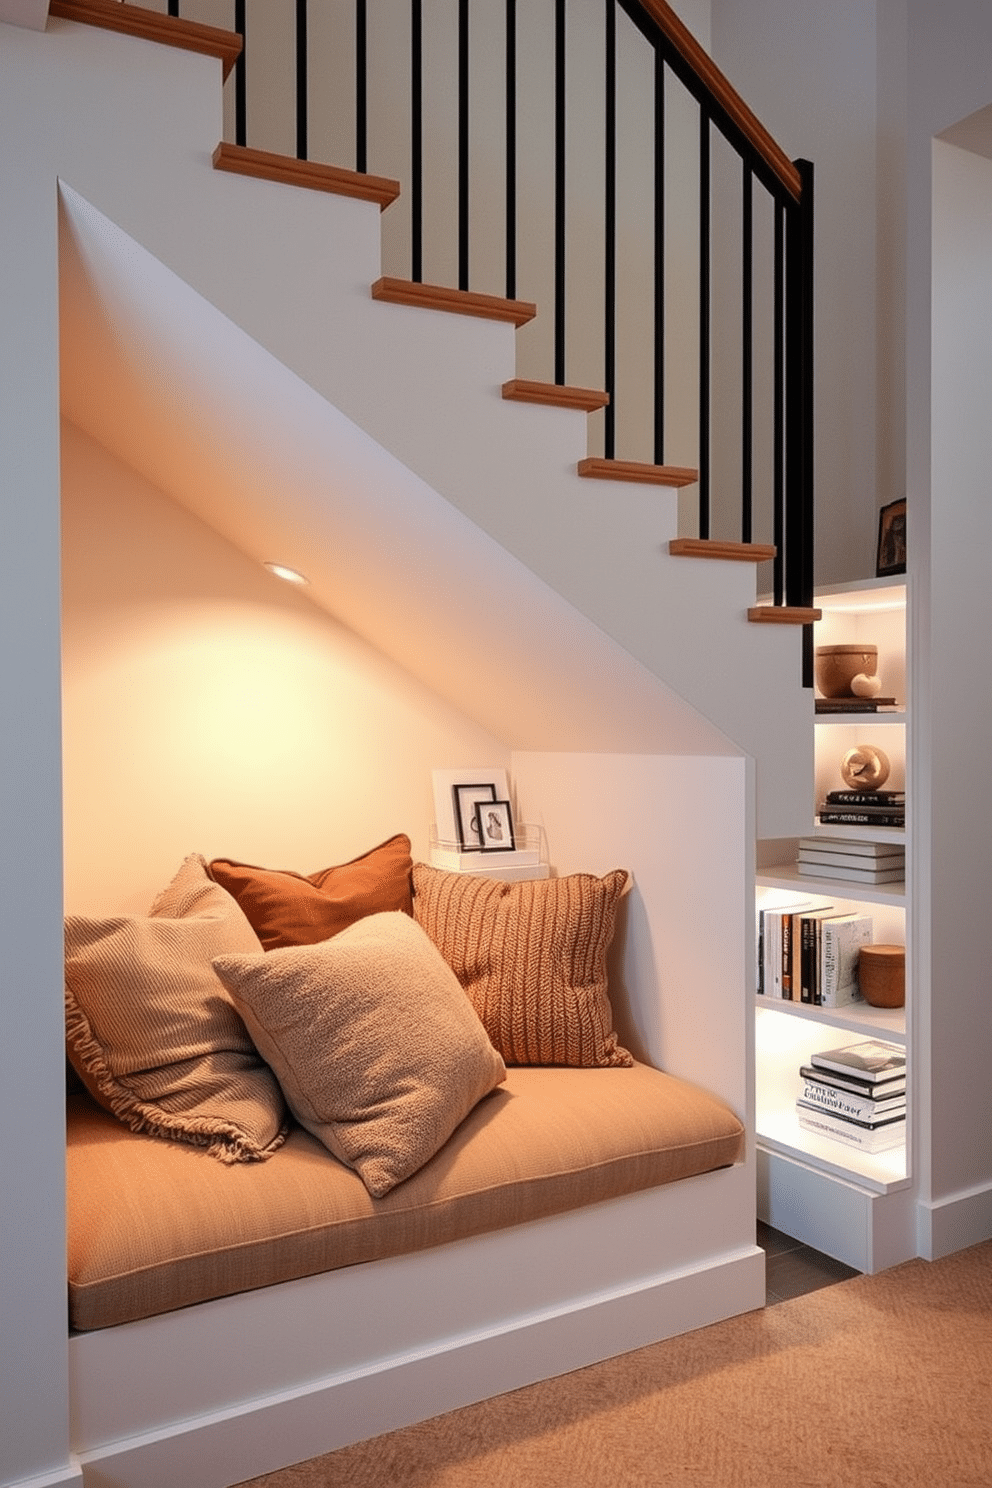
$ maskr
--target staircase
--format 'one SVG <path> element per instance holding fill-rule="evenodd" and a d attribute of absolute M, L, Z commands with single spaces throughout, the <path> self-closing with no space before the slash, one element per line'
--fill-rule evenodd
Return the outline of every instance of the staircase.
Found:
<path fill-rule="evenodd" d="M 589 426 L 611 402 L 608 390 L 518 375 L 516 333 L 540 313 L 535 302 L 381 273 L 380 214 L 403 197 L 396 180 L 221 141 L 220 89 L 212 100 L 199 76 L 194 94 L 184 73 L 182 118 L 166 94 L 180 74 L 163 64 L 150 91 L 146 72 L 123 84 L 121 115 L 150 121 L 139 160 L 130 137 L 112 137 L 90 178 L 67 183 L 356 426 L 541 579 L 758 764 L 758 835 L 783 836 L 805 829 L 809 768 L 803 749 L 811 705 L 801 688 L 800 625 L 815 617 L 805 604 L 755 604 L 755 566 L 776 559 L 777 544 L 684 534 L 678 493 L 699 480 L 698 467 L 589 453 Z M 63 394 L 70 416 L 142 468 L 153 458 L 158 481 L 173 462 L 172 489 L 184 488 L 178 466 L 195 457 L 196 439 L 183 431 L 182 349 L 162 350 L 169 329 L 160 324 L 141 352 L 119 365 L 118 397 L 111 403 L 77 359 Z M 230 71 L 240 50 L 238 37 L 110 0 L 52 0 L 52 21 L 81 21 L 194 53 L 186 68 Z M 307 517 L 275 491 L 256 521 L 284 543 L 295 537 L 316 596 L 340 614 L 348 556 L 314 543 Z M 237 527 L 237 481 L 224 499 L 219 473 L 187 502 L 221 529 Z M 80 81 L 120 75 L 125 55 L 76 40 L 93 67 Z M 158 437 L 128 440 L 126 409 L 158 407 Z M 446 611 L 444 555 L 439 552 L 429 586 L 441 617 Z M 100 344 L 100 328 L 91 324 L 75 344 Z M 83 107 L 100 115 L 100 100 L 93 93 Z M 157 201 L 165 192 L 172 210 L 163 215 Z"/>

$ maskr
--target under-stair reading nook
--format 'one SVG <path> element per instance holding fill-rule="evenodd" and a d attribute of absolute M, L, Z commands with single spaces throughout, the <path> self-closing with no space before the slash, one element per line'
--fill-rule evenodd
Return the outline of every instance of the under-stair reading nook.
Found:
<path fill-rule="evenodd" d="M 792 830 L 812 772 L 811 689 L 802 682 L 810 627 L 808 323 L 810 171 L 786 160 L 665 3 L 610 5 L 593 49 L 617 138 L 603 149 L 605 212 L 597 311 L 588 346 L 564 313 L 577 279 L 529 297 L 528 233 L 499 237 L 511 278 L 493 287 L 462 179 L 457 283 L 445 284 L 436 229 L 413 232 L 434 180 L 376 160 L 383 125 L 370 100 L 424 51 L 415 26 L 372 47 L 377 7 L 349 6 L 349 57 L 369 59 L 346 159 L 272 167 L 273 139 L 254 143 L 243 35 L 111 0 L 51 0 L 45 29 L 1 24 L 0 109 L 15 95 L 24 155 L 10 207 L 36 241 L 25 293 L 43 337 L 53 456 L 37 482 L 51 492 L 51 658 L 61 720 L 48 768 L 61 817 L 41 845 L 53 861 L 24 999 L 39 1118 L 30 1135 L 33 1205 L 19 1234 L 24 1336 L 38 1339 L 31 1398 L 54 1424 L 42 1452 L 25 1426 L 20 1481 L 213 1488 L 764 1305 L 764 1257 L 756 1242 L 753 842 Z M 695 253 L 640 287 L 652 310 L 650 417 L 636 407 L 641 372 L 614 355 L 626 299 L 623 68 L 648 57 L 648 116 L 701 153 Z M 458 8 L 460 102 L 493 19 L 521 87 L 498 92 L 504 121 L 523 109 L 533 12 L 503 5 Z M 552 6 L 552 194 L 573 179 L 570 90 L 588 64 L 563 6 Z M 726 274 L 759 306 L 733 411 L 726 410 L 710 312 Z M 731 266 L 709 191 L 730 160 L 741 223 Z M 476 844 L 452 782 L 485 792 L 495 838 Z M 499 173 L 524 199 L 530 162 L 509 129 Z M 686 185 L 667 147 L 652 164 L 658 210 Z M 680 325 L 673 276 L 691 280 L 692 326 Z M 433 786 L 441 778 L 454 810 L 442 823 Z M 757 606 L 758 572 L 767 575 L 773 603 Z"/>

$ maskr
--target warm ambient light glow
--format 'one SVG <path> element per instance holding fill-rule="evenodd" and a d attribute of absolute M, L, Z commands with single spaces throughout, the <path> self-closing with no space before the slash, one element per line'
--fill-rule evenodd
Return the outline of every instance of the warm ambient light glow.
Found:
<path fill-rule="evenodd" d="M 310 582 L 306 577 L 297 571 L 283 564 L 268 561 L 264 563 L 264 567 L 277 577 L 289 583 L 297 585 L 306 585 Z"/>

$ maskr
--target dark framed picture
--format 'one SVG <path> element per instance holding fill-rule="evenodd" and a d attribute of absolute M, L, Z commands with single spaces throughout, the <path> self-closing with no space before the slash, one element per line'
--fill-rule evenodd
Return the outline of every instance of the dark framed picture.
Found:
<path fill-rule="evenodd" d="M 880 510 L 877 548 L 876 577 L 906 573 L 906 497 L 890 502 Z"/>
<path fill-rule="evenodd" d="M 482 851 L 515 851 L 515 843 L 510 802 L 505 800 L 479 802 L 477 808 L 481 837 Z"/>
<path fill-rule="evenodd" d="M 453 786 L 454 812 L 459 847 L 463 852 L 480 851 L 484 848 L 483 836 L 479 813 L 482 804 L 495 802 L 497 798 L 495 785 L 491 783 L 458 783 Z"/>

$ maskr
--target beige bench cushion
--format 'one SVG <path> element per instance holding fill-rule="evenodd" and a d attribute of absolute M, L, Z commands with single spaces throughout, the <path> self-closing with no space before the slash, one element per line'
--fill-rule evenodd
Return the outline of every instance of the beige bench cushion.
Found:
<path fill-rule="evenodd" d="M 266 1163 L 222 1166 L 197 1149 L 134 1134 L 80 1093 L 70 1101 L 68 1180 L 70 1323 L 77 1330 L 107 1327 L 224 1295 L 430 1246 L 618 1196 L 731 1164 L 743 1156 L 743 1127 L 718 1098 L 639 1063 L 630 1069 L 511 1068 L 506 1084 L 484 1098 L 427 1166 L 379 1200 L 371 1198 L 358 1175 L 337 1162 L 313 1136 L 295 1126 L 286 1144 Z"/>

